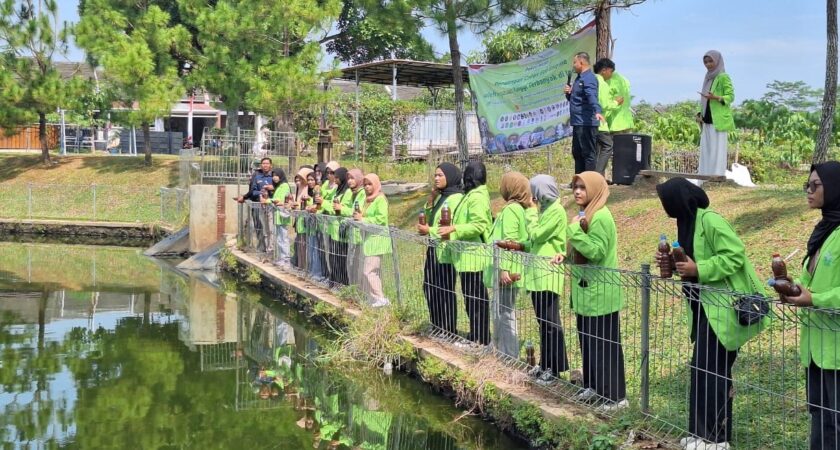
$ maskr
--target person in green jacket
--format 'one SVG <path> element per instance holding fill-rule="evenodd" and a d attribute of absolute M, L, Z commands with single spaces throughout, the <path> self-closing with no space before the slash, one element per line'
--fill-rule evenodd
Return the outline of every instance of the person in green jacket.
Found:
<path fill-rule="evenodd" d="M 306 167 L 302 167 L 295 176 L 295 182 L 296 186 L 295 199 L 291 206 L 293 210 L 301 211 L 294 215 L 294 227 L 296 232 L 294 246 L 293 264 L 297 269 L 306 270 L 307 266 L 306 251 L 306 242 L 308 233 L 308 229 L 303 211 L 310 205 L 315 194 L 314 189 L 310 188 L 307 181 L 308 177 L 313 173 L 313 169 Z"/>
<path fill-rule="evenodd" d="M 606 180 L 598 172 L 588 171 L 574 176 L 572 183 L 575 202 L 584 214 L 583 218 L 578 214 L 572 220 L 567 230 L 569 245 L 588 260 L 588 266 L 573 266 L 571 280 L 573 284 L 571 291 L 572 308 L 576 315 L 577 330 L 581 348 L 583 376 L 583 389 L 577 396 L 578 401 L 601 401 L 599 408 L 603 413 L 627 407 L 623 348 L 621 341 L 619 312 L 624 306 L 619 273 L 613 271 L 617 268 L 617 233 L 614 219 L 606 204 L 610 192 Z M 559 253 L 553 260 L 557 263 L 563 261 L 563 255 Z"/>
<path fill-rule="evenodd" d="M 599 83 L 598 96 L 606 121 L 600 123 L 598 139 L 598 154 L 596 164 L 596 171 L 604 175 L 608 164 L 612 158 L 613 148 L 613 135 L 626 132 L 634 127 L 631 105 L 630 83 L 627 79 L 615 71 L 615 63 L 608 58 L 602 58 L 593 66 Z"/>
<path fill-rule="evenodd" d="M 333 287 L 340 286 L 347 286 L 349 282 L 347 274 L 347 257 L 348 245 L 346 237 L 340 235 L 342 215 L 342 211 L 352 212 L 353 193 L 349 185 L 349 174 L 347 168 L 338 168 L 333 172 L 336 184 L 335 192 L 331 202 L 325 202 L 322 206 L 322 212 L 330 216 L 327 225 L 327 232 L 329 236 L 329 278 Z"/>
<path fill-rule="evenodd" d="M 657 192 L 665 212 L 677 221 L 678 245 L 685 250 L 688 261 L 672 264 L 684 283 L 683 292 L 689 303 L 690 336 L 695 343 L 690 365 L 689 419 L 688 428 L 690 436 L 682 439 L 681 444 L 690 449 L 729 448 L 732 432 L 732 368 L 740 347 L 764 328 L 769 320 L 766 316 L 755 325 L 745 326 L 740 324 L 736 310 L 732 305 L 735 300 L 729 291 L 750 294 L 763 292 L 763 286 L 747 257 L 744 245 L 728 222 L 718 214 L 709 210 L 709 198 L 703 190 L 684 178 L 673 178 L 657 186 Z M 664 263 L 658 251 L 655 255 L 657 264 Z"/>
<path fill-rule="evenodd" d="M 391 304 L 384 294 L 380 272 L 382 255 L 392 253 L 390 235 L 381 235 L 387 233 L 388 221 L 388 203 L 386 197 L 381 191 L 381 183 L 379 178 L 376 174 L 370 173 L 364 177 L 365 202 L 360 211 L 353 213 L 353 219 L 368 224 L 377 225 L 386 229 L 381 232 L 369 232 L 365 233 L 362 246 L 364 254 L 362 289 L 369 298 L 373 307 L 382 307 Z"/>
<path fill-rule="evenodd" d="M 457 208 L 463 196 L 461 184 L 461 171 L 453 163 L 442 163 L 436 169 L 434 175 L 434 187 L 424 208 L 427 224 L 417 224 L 418 234 L 429 235 L 434 241 L 427 247 L 424 271 L 423 290 L 429 312 L 430 321 L 434 327 L 452 335 L 457 334 L 457 299 L 455 289 L 455 269 L 452 263 L 449 250 L 440 239 L 439 229 L 443 209 L 448 209 L 451 221 L 453 211 Z"/>
<path fill-rule="evenodd" d="M 701 98 L 700 103 L 701 111 L 697 113 L 697 120 L 701 127 L 700 153 L 698 173 L 702 175 L 725 175 L 727 163 L 727 148 L 728 132 L 735 130 L 732 108 L 734 100 L 734 92 L 732 80 L 725 71 L 724 61 L 720 52 L 712 50 L 703 55 L 703 63 L 707 70 L 700 94 Z"/>
<path fill-rule="evenodd" d="M 306 178 L 307 182 L 307 187 L 312 191 L 312 196 L 303 216 L 307 231 L 306 250 L 307 255 L 308 271 L 312 280 L 319 283 L 325 281 L 324 272 L 324 262 L 322 258 L 322 236 L 319 229 L 319 224 L 315 212 L 318 207 L 317 202 L 323 200 L 320 186 L 314 172 L 308 174 Z"/>
<path fill-rule="evenodd" d="M 840 443 L 840 354 L 840 271 L 835 264 L 840 256 L 840 162 L 830 161 L 825 163 L 812 166 L 805 188 L 809 208 L 822 210 L 822 218 L 815 227 L 807 243 L 807 254 L 803 261 L 803 271 L 798 283 L 802 293 L 797 297 L 783 297 L 783 301 L 802 308 L 799 312 L 801 326 L 800 333 L 800 360 L 806 370 L 808 410 L 811 416 L 810 449 L 837 449 Z"/>
<path fill-rule="evenodd" d="M 364 252 L 362 246 L 361 235 L 358 227 L 353 225 L 352 220 L 344 225 L 340 225 L 339 233 L 348 243 L 348 263 L 347 267 L 349 286 L 354 286 L 361 287 L 363 283 L 363 276 L 362 271 L 364 263 Z M 359 169 L 355 168 L 348 171 L 348 187 L 350 190 L 350 194 L 345 194 L 348 203 L 335 206 L 336 210 L 340 216 L 350 219 L 357 208 L 360 210 L 365 203 L 366 195 L 364 188 L 364 173 Z"/>
<path fill-rule="evenodd" d="M 280 168 L 274 168 L 272 177 L 274 188 L 271 200 L 275 208 L 275 228 L 276 250 L 274 264 L 284 268 L 290 265 L 290 254 L 288 228 L 291 222 L 288 210 L 289 206 L 287 199 L 291 192 L 291 188 L 288 182 L 285 172 Z"/>
<path fill-rule="evenodd" d="M 486 167 L 481 161 L 471 161 L 465 168 L 463 176 L 463 186 L 465 193 L 453 210 L 453 224 L 448 227 L 440 227 L 437 232 L 443 237 L 447 237 L 452 241 L 459 241 L 457 250 L 451 249 L 450 255 L 459 277 L 467 315 L 469 319 L 469 332 L 466 339 L 485 346 L 490 343 L 489 308 L 490 301 L 487 289 L 483 281 L 482 272 L 486 248 L 480 245 L 488 242 L 492 221 L 489 192 L 486 186 Z"/>
<path fill-rule="evenodd" d="M 521 256 L 513 252 L 502 250 L 497 262 L 485 268 L 484 279 L 485 285 L 494 287 L 493 309 L 494 317 L 494 325 L 493 344 L 497 351 L 514 358 L 519 358 L 519 343 L 516 326 L 516 300 L 523 283 L 521 280 L 524 273 Z M 490 235 L 490 241 L 501 247 L 500 243 L 507 241 L 522 243 L 528 240 L 528 222 L 525 211 L 532 206 L 532 195 L 528 179 L 519 172 L 508 172 L 503 175 L 500 184 L 500 192 L 506 204 L 494 222 Z"/>
<path fill-rule="evenodd" d="M 563 272 L 548 268 L 543 261 L 532 261 L 525 269 L 525 289 L 529 291 L 540 331 L 540 363 L 531 370 L 530 375 L 537 377 L 538 384 L 551 385 L 560 373 L 568 371 L 569 365 L 566 353 L 564 335 L 559 310 L 560 297 L 563 293 Z M 530 253 L 539 257 L 552 257 L 565 251 L 566 243 L 567 214 L 559 197 L 559 192 L 555 179 L 549 175 L 537 175 L 529 181 L 535 202 L 539 205 L 541 212 L 535 225 L 529 227 L 529 237 L 524 246 Z"/>
<path fill-rule="evenodd" d="M 335 161 L 330 161 L 323 165 L 324 173 L 320 182 L 320 195 L 316 200 L 316 207 L 312 212 L 316 214 L 330 214 L 329 207 L 332 203 L 337 187 L 335 176 L 335 170 L 341 166 Z M 331 272 L 331 254 L 330 250 L 333 246 L 328 230 L 329 226 L 329 220 L 322 215 L 316 216 L 317 228 L 317 241 L 324 280 L 332 283 L 333 276 Z"/>

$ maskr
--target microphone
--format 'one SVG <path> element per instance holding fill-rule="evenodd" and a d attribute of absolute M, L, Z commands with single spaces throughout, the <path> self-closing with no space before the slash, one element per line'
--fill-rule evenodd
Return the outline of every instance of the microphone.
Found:
<path fill-rule="evenodd" d="M 567 85 L 571 85 L 571 71 L 567 73 Z"/>

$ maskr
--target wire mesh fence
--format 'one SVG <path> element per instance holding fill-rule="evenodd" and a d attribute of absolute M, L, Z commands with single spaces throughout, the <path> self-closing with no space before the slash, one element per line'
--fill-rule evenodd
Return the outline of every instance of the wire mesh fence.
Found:
<path fill-rule="evenodd" d="M 179 228 L 186 225 L 188 221 L 189 211 L 189 191 L 185 189 L 160 187 L 160 220 L 161 224 L 174 228 Z"/>
<path fill-rule="evenodd" d="M 809 411 L 821 412 L 824 421 L 840 417 L 836 402 L 817 400 L 832 395 L 832 387 L 813 387 L 809 397 L 800 358 L 799 341 L 809 336 L 814 357 L 835 361 L 840 343 L 840 313 L 832 309 L 796 308 L 758 294 L 749 298 L 768 308 L 757 325 L 741 326 L 739 317 L 750 316 L 740 303 L 746 293 L 659 277 L 644 264 L 638 272 L 569 263 L 555 264 L 544 257 L 508 250 L 489 244 L 436 240 L 410 232 L 337 217 L 290 210 L 280 206 L 245 203 L 240 210 L 240 246 L 246 252 L 257 253 L 304 278 L 340 291 L 343 297 L 374 306 L 392 305 L 401 308 L 403 320 L 416 320 L 426 334 L 469 355 L 491 353 L 513 371 L 524 372 L 535 386 L 606 416 L 638 417 L 647 432 L 675 445 L 695 442 L 728 443 L 737 448 L 807 448 L 809 436 Z M 277 239 L 279 229 L 286 229 L 286 240 Z M 840 440 L 840 435 L 830 434 L 829 440 Z"/>
<path fill-rule="evenodd" d="M 40 184 L 29 183 L 21 184 L 0 185 L 0 217 L 12 219 L 45 219 L 156 223 L 162 219 L 161 214 L 164 199 L 162 191 L 156 188 L 136 185 L 106 185 Z"/>
<path fill-rule="evenodd" d="M 199 151 L 181 152 L 181 158 L 190 169 L 196 172 L 197 183 L 206 184 L 235 184 L 244 182 L 259 165 L 260 159 L 265 157 L 274 158 L 293 158 L 297 156 L 297 134 L 289 132 L 241 130 L 235 135 L 213 129 L 205 129 Z"/>

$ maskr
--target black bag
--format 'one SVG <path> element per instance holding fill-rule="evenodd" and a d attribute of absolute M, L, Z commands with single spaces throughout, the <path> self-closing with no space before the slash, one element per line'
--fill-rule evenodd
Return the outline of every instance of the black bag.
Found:
<path fill-rule="evenodd" d="M 763 295 L 759 294 L 748 294 L 737 296 L 733 304 L 739 323 L 743 326 L 749 326 L 759 323 L 769 312 L 769 303 Z"/>

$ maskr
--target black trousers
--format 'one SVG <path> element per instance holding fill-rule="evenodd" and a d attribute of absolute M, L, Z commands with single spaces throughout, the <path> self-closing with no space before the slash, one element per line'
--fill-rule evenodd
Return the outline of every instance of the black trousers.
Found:
<path fill-rule="evenodd" d="M 544 370 L 549 371 L 555 376 L 570 369 L 565 348 L 565 339 L 559 312 L 559 294 L 549 291 L 531 292 L 532 302 L 540 329 L 540 367 Z"/>
<path fill-rule="evenodd" d="M 606 168 L 612 158 L 613 152 L 613 135 L 609 132 L 599 132 L 597 136 L 598 152 L 597 151 L 596 171 L 598 172 L 603 176 L 605 176 Z"/>
<path fill-rule="evenodd" d="M 597 147 L 596 143 L 598 132 L 597 127 L 593 126 L 573 126 L 572 153 L 575 164 L 575 175 L 587 171 L 592 171 L 596 170 Z"/>
<path fill-rule="evenodd" d="M 251 207 L 251 214 L 254 232 L 257 240 L 257 252 L 262 253 L 266 251 L 266 235 L 263 224 L 265 213 L 264 209 L 261 207 Z"/>
<path fill-rule="evenodd" d="M 447 332 L 455 334 L 457 330 L 457 299 L 455 291 L 455 270 L 453 265 L 438 263 L 434 247 L 427 247 L 426 260 L 424 268 L 424 280 L 423 289 L 429 311 L 430 319 L 433 325 Z"/>
<path fill-rule="evenodd" d="M 307 247 L 306 242 L 307 235 L 299 233 L 297 233 L 295 237 L 294 244 L 294 254 L 292 257 L 292 264 L 297 268 L 303 270 L 307 270 L 306 259 L 306 251 Z"/>
<path fill-rule="evenodd" d="M 840 405 L 840 389 L 840 371 L 820 369 L 813 361 L 806 370 L 807 374 L 807 388 L 808 408 L 811 418 L 810 449 L 815 450 L 821 449 L 832 450 L 840 448 L 840 416 L 837 412 Z"/>
<path fill-rule="evenodd" d="M 611 401 L 620 401 L 626 398 L 626 387 L 623 352 L 620 335 L 620 321 L 619 312 L 593 317 L 577 315 L 577 325 L 582 357 L 583 375 L 583 383 L 585 388 L 591 388 L 600 396 Z"/>
<path fill-rule="evenodd" d="M 348 245 L 347 243 L 330 239 L 330 253 L 329 257 L 330 263 L 329 279 L 334 283 L 343 286 L 349 286 L 349 279 L 347 269 L 347 261 Z"/>
<path fill-rule="evenodd" d="M 695 342 L 690 368 L 689 417 L 689 432 L 709 442 L 718 443 L 731 441 L 732 433 L 732 369 L 738 352 L 727 350 L 721 343 L 710 325 L 704 310 L 697 301 L 691 301 L 691 307 L 694 312 Z"/>
<path fill-rule="evenodd" d="M 490 304 L 488 292 L 484 284 L 482 272 L 460 272 L 461 287 L 465 302 L 465 307 L 470 323 L 470 328 L 468 340 L 487 346 L 490 342 L 489 315 L 489 304 Z"/>
<path fill-rule="evenodd" d="M 331 280 L 331 270 L 332 270 L 329 258 L 331 248 L 332 248 L 331 238 L 325 233 L 319 230 L 317 233 L 318 250 L 320 257 L 323 273 L 323 274 L 327 280 Z"/>

